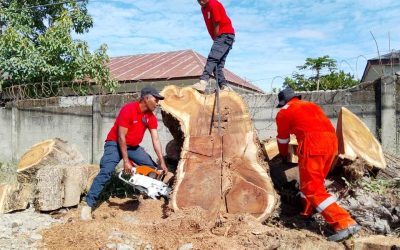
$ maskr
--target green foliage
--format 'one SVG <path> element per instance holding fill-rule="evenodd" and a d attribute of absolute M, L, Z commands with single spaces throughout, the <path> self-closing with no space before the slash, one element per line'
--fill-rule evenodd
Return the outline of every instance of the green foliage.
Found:
<path fill-rule="evenodd" d="M 34 8 L 28 8 L 32 6 L 50 4 L 56 2 L 51 0 L 34 0 L 30 1 L 10 0 L 2 0 L 0 4 L 0 20 L 3 25 L 4 32 L 0 37 L 0 67 L 3 77 L 0 78 L 0 86 L 7 87 L 13 85 L 40 82 L 50 82 L 55 85 L 59 82 L 86 81 L 93 81 L 105 87 L 110 91 L 114 91 L 117 86 L 117 82 L 111 79 L 109 71 L 105 64 L 109 59 L 106 53 L 107 47 L 103 45 L 91 54 L 87 42 L 72 39 L 72 33 L 82 34 L 88 31 L 93 25 L 92 18 L 88 15 L 86 7 L 87 1 L 79 2 L 72 0 L 64 4 L 50 5 Z"/>
<path fill-rule="evenodd" d="M 297 67 L 298 69 L 303 71 L 308 70 L 312 70 L 316 74 L 310 77 L 307 77 L 303 74 L 295 73 L 290 77 L 286 77 L 284 83 L 283 82 L 284 87 L 290 87 L 297 91 L 310 91 L 319 89 L 328 90 L 343 89 L 351 87 L 356 85 L 360 82 L 354 79 L 354 76 L 341 70 L 337 71 L 336 61 L 328 56 L 323 56 L 315 59 L 311 58 L 307 58 L 305 64 Z"/>
<path fill-rule="evenodd" d="M 362 179 L 358 181 L 358 184 L 365 190 L 376 193 L 381 194 L 389 192 L 393 192 L 399 195 L 400 195 L 400 179 L 395 178 L 390 180 L 376 179 Z"/>

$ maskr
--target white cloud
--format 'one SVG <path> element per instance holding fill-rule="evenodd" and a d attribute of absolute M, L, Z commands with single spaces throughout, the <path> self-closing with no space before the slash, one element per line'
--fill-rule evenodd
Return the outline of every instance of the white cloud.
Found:
<path fill-rule="evenodd" d="M 305 58 L 328 55 L 338 60 L 339 67 L 357 75 L 361 75 L 365 65 L 364 57 L 369 58 L 376 56 L 375 43 L 371 36 L 370 31 L 375 35 L 381 51 L 389 50 L 388 33 L 391 33 L 391 48 L 400 49 L 400 25 L 398 25 L 398 12 L 400 4 L 397 0 L 328 0 L 311 1 L 307 0 L 282 0 L 278 1 L 268 0 L 249 1 L 245 0 L 220 0 L 225 6 L 237 32 L 234 47 L 228 58 L 226 67 L 243 77 L 252 80 L 259 80 L 254 83 L 268 91 L 274 78 L 273 86 L 283 81 L 279 76 L 288 76 L 297 70 L 296 66 L 304 63 Z M 111 0 L 106 2 L 98 1 L 90 2 L 89 11 L 94 17 L 95 27 L 87 34 L 79 37 L 88 41 L 92 49 L 96 48 L 102 43 L 107 43 L 109 47 L 109 54 L 113 56 L 186 49 L 193 49 L 206 56 L 212 43 L 206 30 L 199 6 L 194 0 L 170 0 L 166 1 L 154 0 Z"/>

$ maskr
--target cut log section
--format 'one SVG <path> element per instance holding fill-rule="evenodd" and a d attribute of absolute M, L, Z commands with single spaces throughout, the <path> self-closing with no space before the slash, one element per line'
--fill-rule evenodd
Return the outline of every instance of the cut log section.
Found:
<path fill-rule="evenodd" d="M 362 158 L 369 164 L 377 168 L 382 169 L 386 167 L 386 163 L 384 155 L 382 149 L 381 145 L 378 141 L 373 135 L 370 131 L 368 127 L 354 114 L 346 108 L 342 107 L 340 112 L 338 121 L 337 126 L 337 134 L 339 142 L 339 157 L 348 159 L 354 161 L 358 157 Z"/>
<path fill-rule="evenodd" d="M 25 209 L 29 203 L 33 204 L 37 210 L 44 211 L 50 211 L 64 207 L 68 207 L 78 205 L 82 193 L 86 192 L 98 171 L 99 167 L 95 165 L 82 164 L 84 159 L 81 153 L 71 145 L 59 138 L 46 140 L 36 144 L 23 155 L 20 160 L 17 167 L 17 182 L 0 186 L 0 212 L 5 213 Z"/>
<path fill-rule="evenodd" d="M 14 182 L 16 183 L 11 183 L 0 185 L 0 213 L 7 213 L 15 211 L 22 210 L 26 209 L 31 201 L 32 195 L 31 185 L 25 185 L 21 184 Z"/>
<path fill-rule="evenodd" d="M 262 146 L 263 152 L 266 157 L 268 161 L 270 161 L 274 158 L 279 155 L 279 151 L 277 142 L 275 138 L 272 138 L 262 143 Z M 291 135 L 290 137 L 289 148 L 288 162 L 294 163 L 298 163 L 297 149 L 298 145 L 297 141 L 295 136 Z"/>
<path fill-rule="evenodd" d="M 174 86 L 168 86 L 161 92 L 165 99 L 161 103 L 164 123 L 170 130 L 174 138 L 182 148 L 179 162 L 174 190 L 172 196 L 171 203 L 174 210 L 195 207 L 201 207 L 209 212 L 211 218 L 222 212 L 234 213 L 249 213 L 261 221 L 267 218 L 274 210 L 277 204 L 277 196 L 268 173 L 268 166 L 263 160 L 260 144 L 244 101 L 239 95 L 233 92 L 220 91 L 221 133 L 218 133 L 218 122 L 215 95 L 203 95 L 189 87 L 181 88 Z"/>

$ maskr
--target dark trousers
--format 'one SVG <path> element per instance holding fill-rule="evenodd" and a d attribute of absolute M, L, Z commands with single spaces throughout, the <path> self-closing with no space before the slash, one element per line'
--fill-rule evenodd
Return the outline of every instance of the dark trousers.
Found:
<path fill-rule="evenodd" d="M 96 204 L 101 193 L 105 185 L 110 179 L 116 167 L 121 160 L 122 156 L 117 142 L 113 141 L 107 141 L 104 146 L 104 153 L 102 157 L 100 163 L 100 171 L 95 178 L 91 187 L 86 197 L 86 201 L 87 205 L 93 208 Z M 143 148 L 139 146 L 133 147 L 128 146 L 128 157 L 134 162 L 138 165 L 144 165 L 156 168 L 158 168 L 158 166 L 147 153 Z"/>
<path fill-rule="evenodd" d="M 218 84 L 220 88 L 227 83 L 223 73 L 223 69 L 225 64 L 226 58 L 232 48 L 234 41 L 235 35 L 231 34 L 222 34 L 217 37 L 214 41 L 210 52 L 208 56 L 207 61 L 203 73 L 200 78 L 202 80 L 208 81 L 211 75 L 214 74 L 218 80 Z"/>

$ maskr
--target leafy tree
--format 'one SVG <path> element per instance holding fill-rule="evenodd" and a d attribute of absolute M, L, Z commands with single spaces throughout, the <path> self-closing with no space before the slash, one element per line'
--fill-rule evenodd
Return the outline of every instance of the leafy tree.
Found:
<path fill-rule="evenodd" d="M 93 25 L 93 21 L 86 8 L 88 0 L 71 0 L 67 1 L 63 0 L 0 0 L 0 29 L 2 33 L 0 37 L 0 88 L 20 84 L 40 82 L 55 84 L 59 82 L 86 81 L 91 80 L 111 91 L 115 90 L 117 82 L 111 78 L 109 70 L 105 65 L 109 58 L 106 53 L 106 44 L 102 46 L 91 54 L 87 42 L 72 39 L 72 33 L 81 34 L 87 32 Z"/>
<path fill-rule="evenodd" d="M 300 91 L 309 91 L 322 89 L 327 90 L 342 89 L 354 86 L 360 83 L 354 79 L 354 76 L 341 70 L 337 71 L 336 60 L 333 59 L 326 55 L 326 56 L 315 58 L 307 58 L 305 64 L 297 67 L 301 71 L 307 70 L 311 70 L 315 72 L 315 75 L 306 78 L 304 74 L 295 73 L 290 77 L 286 77 L 284 83 L 283 82 L 284 87 L 290 87 L 295 90 Z M 324 71 L 327 74 L 323 74 Z"/>

